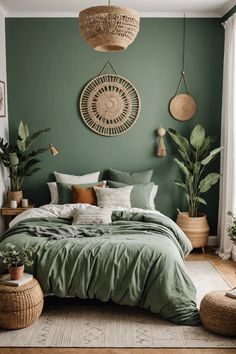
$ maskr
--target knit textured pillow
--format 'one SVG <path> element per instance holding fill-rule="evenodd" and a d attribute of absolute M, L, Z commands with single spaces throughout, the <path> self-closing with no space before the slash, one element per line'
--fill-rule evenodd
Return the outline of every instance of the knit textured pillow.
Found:
<path fill-rule="evenodd" d="M 112 222 L 111 218 L 112 212 L 111 210 L 103 208 L 102 209 L 98 208 L 81 209 L 77 208 L 79 209 L 74 209 L 73 218 L 73 223 L 71 224 L 78 225 L 104 224 L 108 224 Z"/>
<path fill-rule="evenodd" d="M 134 184 L 131 193 L 131 206 L 132 208 L 151 209 L 151 207 L 150 200 L 152 191 L 154 184 L 154 182 L 148 182 L 150 183 L 142 184 Z M 108 183 L 109 187 L 114 188 L 118 188 L 125 187 L 126 185 L 120 182 L 108 181 Z"/>
<path fill-rule="evenodd" d="M 130 208 L 131 206 L 130 197 L 133 186 L 125 186 L 127 187 L 117 188 L 103 188 L 105 189 L 94 187 L 94 188 L 97 198 L 97 205 L 102 208 L 114 208 L 119 207 Z"/>

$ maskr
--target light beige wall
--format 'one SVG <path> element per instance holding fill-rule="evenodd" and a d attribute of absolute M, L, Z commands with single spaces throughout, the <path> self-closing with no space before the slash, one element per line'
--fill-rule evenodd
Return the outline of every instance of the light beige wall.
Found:
<path fill-rule="evenodd" d="M 5 35 L 5 20 L 4 16 L 0 13 L 0 80 L 5 82 L 6 84 L 6 56 Z M 8 180 L 6 171 L 5 170 L 1 165 L 0 168 L 0 207 L 2 206 L 5 197 L 8 184 Z M 6 116 L 7 117 L 0 117 L 0 137 L 2 137 L 6 140 L 8 140 L 8 116 L 6 111 Z M 0 233 L 2 232 L 3 228 L 3 221 L 1 217 L 0 218 Z M 7 103 L 6 105 L 6 109 L 7 111 Z"/>

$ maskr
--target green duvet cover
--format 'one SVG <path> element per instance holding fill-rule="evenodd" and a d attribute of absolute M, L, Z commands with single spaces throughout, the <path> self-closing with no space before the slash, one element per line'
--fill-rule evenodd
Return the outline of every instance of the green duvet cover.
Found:
<path fill-rule="evenodd" d="M 187 325 L 199 325 L 199 316 L 195 301 L 196 295 L 196 290 L 185 268 L 184 257 L 191 251 L 191 244 L 184 234 L 175 223 L 165 216 L 156 214 L 113 212 L 113 221 L 111 225 L 97 226 L 71 226 L 71 221 L 64 219 L 29 219 L 19 223 L 5 233 L 0 240 L 0 251 L 9 242 L 21 247 L 30 245 L 39 247 L 33 268 L 27 270 L 33 273 L 38 280 L 45 294 L 53 294 L 60 297 L 72 296 L 84 299 L 98 299 L 102 301 L 111 301 L 123 305 L 138 306 L 160 315 L 176 323 Z M 4 271 L 3 263 L 0 263 L 0 274 Z"/>

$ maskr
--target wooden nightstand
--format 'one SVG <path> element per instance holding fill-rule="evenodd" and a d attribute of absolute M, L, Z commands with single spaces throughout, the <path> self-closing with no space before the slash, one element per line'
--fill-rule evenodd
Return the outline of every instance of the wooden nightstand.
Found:
<path fill-rule="evenodd" d="M 8 229 L 10 221 L 16 216 L 29 209 L 34 207 L 34 204 L 29 204 L 29 206 L 28 207 L 24 207 L 10 208 L 9 206 L 5 206 L 1 208 L 1 215 L 4 217 L 5 221 L 5 229 Z"/>

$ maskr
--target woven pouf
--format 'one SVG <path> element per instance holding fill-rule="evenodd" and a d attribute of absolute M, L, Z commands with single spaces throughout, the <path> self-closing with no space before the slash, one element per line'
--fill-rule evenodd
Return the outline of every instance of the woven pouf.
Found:
<path fill-rule="evenodd" d="M 226 291 L 213 291 L 204 296 L 201 302 L 200 307 L 200 316 L 203 326 L 210 331 L 219 334 L 231 336 L 236 336 L 236 299 L 231 298 L 225 295 Z"/>
<path fill-rule="evenodd" d="M 0 328 L 11 329 L 18 329 L 26 327 L 31 325 L 40 315 L 42 311 L 43 307 L 43 293 L 37 279 L 33 279 L 29 282 L 21 286 L 17 287 L 8 286 L 4 285 L 0 285 Z"/>

